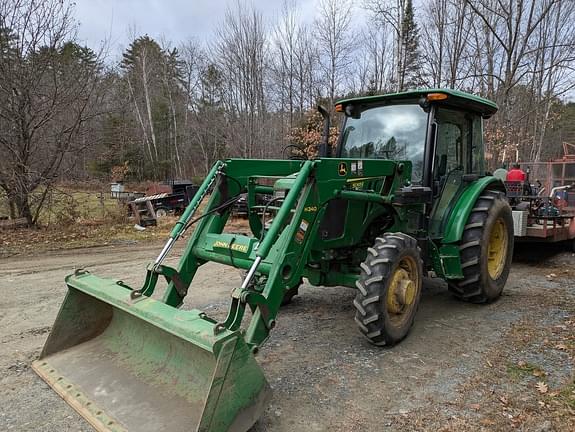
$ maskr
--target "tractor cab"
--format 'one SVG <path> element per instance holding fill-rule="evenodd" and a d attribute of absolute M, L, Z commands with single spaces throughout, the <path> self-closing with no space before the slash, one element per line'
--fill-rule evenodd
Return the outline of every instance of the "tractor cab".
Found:
<path fill-rule="evenodd" d="M 466 184 L 485 176 L 483 133 L 483 120 L 493 115 L 497 110 L 496 104 L 483 98 L 454 90 L 426 89 L 400 93 L 342 100 L 336 104 L 336 111 L 345 114 L 335 156 L 339 158 L 382 159 L 397 161 L 410 161 L 412 168 L 409 186 L 423 187 L 431 192 L 432 200 L 428 210 L 430 216 L 429 235 L 433 238 L 442 237 L 447 222 L 455 203 L 466 188 Z"/>

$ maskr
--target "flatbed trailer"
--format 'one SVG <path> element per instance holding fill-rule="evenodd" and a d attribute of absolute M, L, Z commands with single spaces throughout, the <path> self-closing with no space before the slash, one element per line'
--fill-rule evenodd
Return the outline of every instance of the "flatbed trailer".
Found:
<path fill-rule="evenodd" d="M 571 248 L 575 253 L 575 216 L 562 216 L 539 221 L 544 223 L 534 223 L 526 227 L 524 234 L 520 233 L 516 233 L 515 238 L 515 242 L 533 242 L 546 243 L 571 242 Z"/>
<path fill-rule="evenodd" d="M 525 209 L 520 206 L 514 205 L 512 200 L 513 215 L 515 236 L 515 242 L 533 242 L 546 243 L 569 242 L 571 248 L 575 253 L 575 209 L 569 208 L 561 210 L 559 214 L 550 215 L 540 214 L 534 214 L 532 208 Z M 521 202 L 528 202 L 536 197 L 518 197 Z M 548 202 L 542 206 L 551 206 L 547 197 L 543 198 Z M 548 214 L 550 212 L 543 212 Z"/>
<path fill-rule="evenodd" d="M 554 242 L 571 240 L 575 239 L 574 230 L 575 232 L 575 217 L 560 217 L 548 220 L 543 224 L 536 224 L 527 227 L 526 237 L 531 240 L 536 240 Z"/>

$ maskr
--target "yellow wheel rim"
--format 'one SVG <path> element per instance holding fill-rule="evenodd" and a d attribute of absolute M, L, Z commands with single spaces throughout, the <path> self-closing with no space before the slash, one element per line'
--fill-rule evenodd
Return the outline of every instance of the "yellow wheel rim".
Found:
<path fill-rule="evenodd" d="M 508 233 L 505 221 L 501 218 L 498 218 L 495 223 L 490 234 L 487 255 L 487 263 L 489 276 L 494 280 L 500 277 L 504 269 L 507 260 L 508 242 L 509 242 Z"/>
<path fill-rule="evenodd" d="M 392 323 L 396 325 L 401 324 L 410 314 L 416 302 L 420 289 L 420 277 L 417 264 L 413 258 L 408 256 L 402 258 L 392 275 L 389 284 L 386 299 L 386 305 L 389 317 Z"/>

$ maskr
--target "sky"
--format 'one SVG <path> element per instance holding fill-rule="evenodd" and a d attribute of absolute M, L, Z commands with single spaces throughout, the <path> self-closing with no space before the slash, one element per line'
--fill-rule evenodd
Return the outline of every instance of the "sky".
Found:
<path fill-rule="evenodd" d="M 108 41 L 108 52 L 113 57 L 118 56 L 133 38 L 129 36 L 146 34 L 158 40 L 162 37 L 175 45 L 190 38 L 194 38 L 201 42 L 209 40 L 218 24 L 223 20 L 227 5 L 235 5 L 236 0 L 76 0 L 75 15 L 80 24 L 78 31 L 78 40 L 94 49 L 99 48 L 104 40 Z M 260 11 L 267 22 L 273 21 L 280 13 L 282 0 L 251 0 L 256 9 Z M 318 0 L 298 0 L 298 11 L 303 20 L 314 17 Z"/>
<path fill-rule="evenodd" d="M 158 41 L 163 40 L 177 46 L 182 42 L 192 38 L 202 43 L 212 39 L 215 29 L 223 19 L 227 6 L 234 6 L 237 0 L 76 0 L 75 15 L 80 24 L 78 31 L 79 41 L 97 51 L 102 45 L 103 41 L 107 41 L 108 62 L 118 60 L 124 50 L 135 36 L 147 34 Z M 279 18 L 283 0 L 239 0 L 252 3 L 263 15 L 266 23 L 273 23 Z M 317 13 L 319 0 L 296 0 L 299 15 L 303 21 L 312 22 Z M 356 7 L 354 13 L 357 19 L 367 12 L 361 8 L 362 1 L 352 0 Z M 575 89 L 565 96 L 567 100 L 575 101 Z M 418 6 L 422 0 L 413 2 Z"/>

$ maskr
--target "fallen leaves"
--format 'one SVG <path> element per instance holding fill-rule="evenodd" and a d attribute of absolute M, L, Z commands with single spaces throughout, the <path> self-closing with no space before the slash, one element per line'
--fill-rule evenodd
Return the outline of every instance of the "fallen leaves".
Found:
<path fill-rule="evenodd" d="M 539 381 L 536 385 L 537 390 L 542 394 L 544 394 L 548 392 L 548 385 L 544 382 L 543 381 Z"/>
<path fill-rule="evenodd" d="M 491 426 L 496 425 L 496 422 L 490 419 L 486 418 L 482 419 L 481 418 L 480 423 L 484 426 Z"/>

